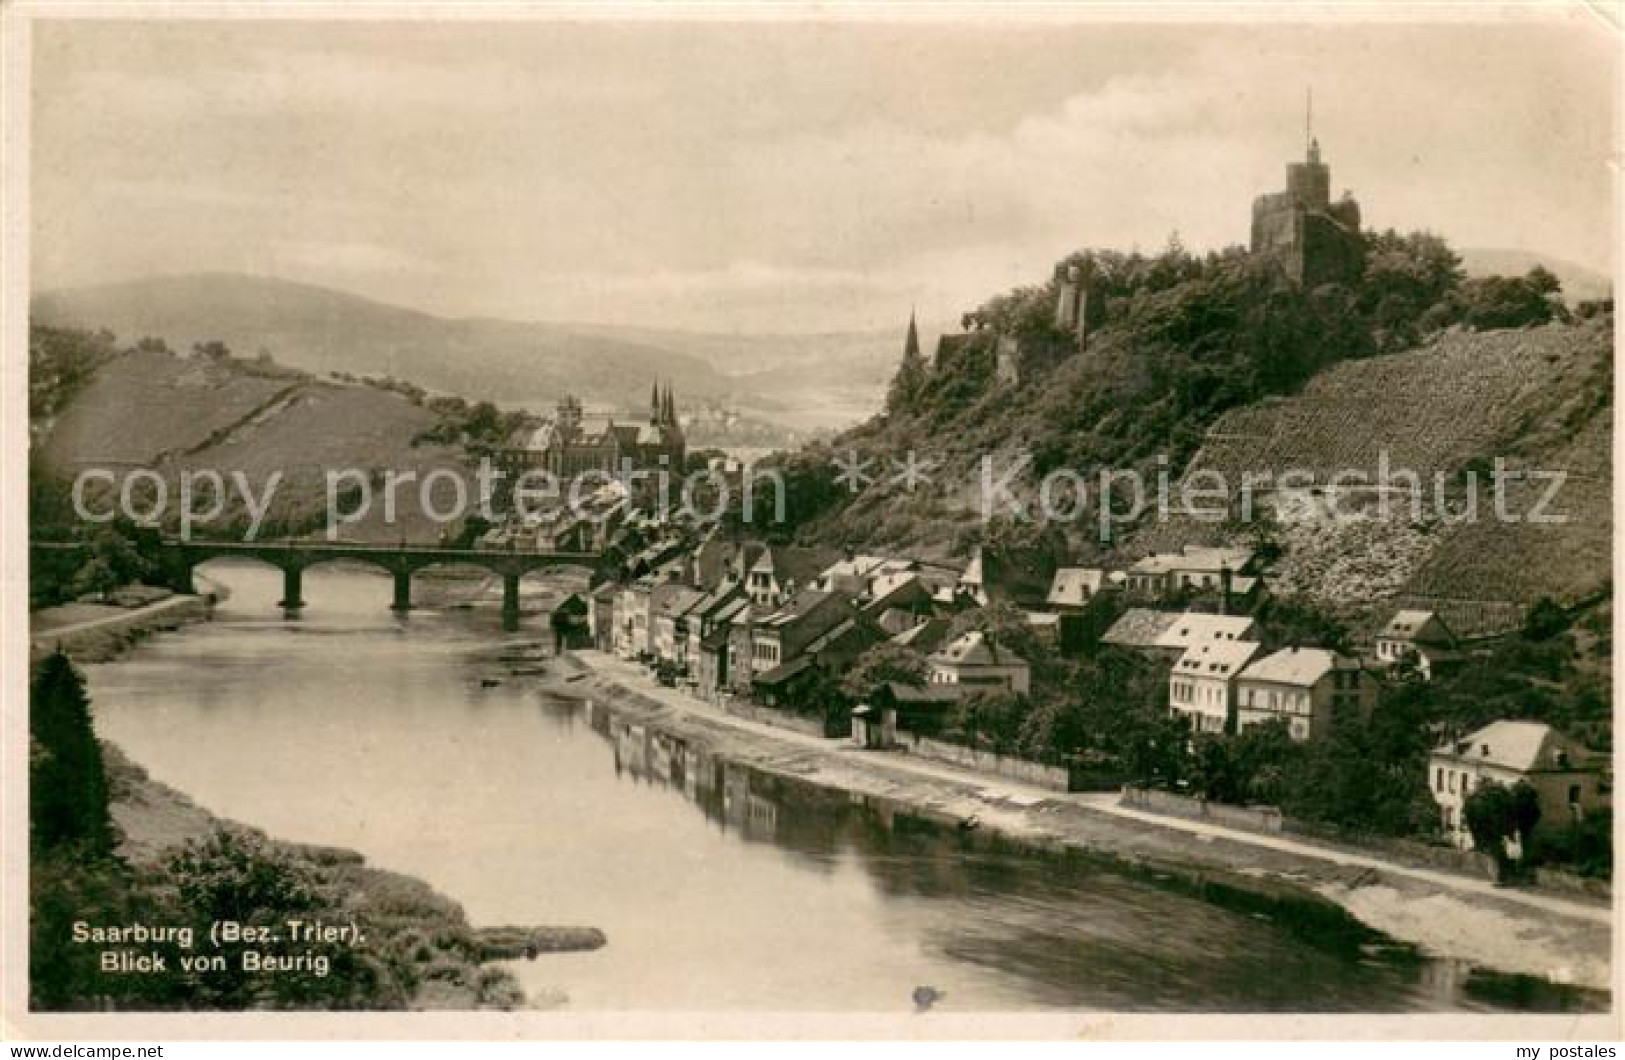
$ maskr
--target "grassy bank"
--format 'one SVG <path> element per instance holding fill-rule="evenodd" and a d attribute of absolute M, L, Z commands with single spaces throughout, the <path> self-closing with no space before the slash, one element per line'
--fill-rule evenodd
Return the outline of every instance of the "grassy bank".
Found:
<path fill-rule="evenodd" d="M 473 928 L 461 907 L 420 880 L 369 866 L 358 852 L 266 838 L 258 831 L 235 822 L 219 819 L 174 789 L 152 778 L 117 748 L 104 743 L 118 853 L 128 865 L 138 898 L 143 894 L 159 906 L 198 882 L 179 869 L 183 857 L 225 837 L 309 886 L 311 910 L 319 910 L 319 920 L 358 926 L 362 941 L 346 952 L 334 947 L 332 976 L 337 979 L 340 960 L 347 962 L 350 983 L 341 989 L 323 990 L 322 983 L 303 983 L 305 989 L 282 995 L 270 989 L 250 991 L 248 1007 L 423 1009 L 511 1009 L 526 1006 L 526 999 L 510 973 L 485 962 L 542 953 L 594 949 L 605 944 L 602 933 L 592 928 Z M 153 1007 L 217 1007 L 208 1003 L 211 984 L 199 983 L 204 1004 L 196 1006 L 176 990 L 171 1003 Z M 309 920 L 318 914 L 308 911 L 297 914 Z"/>

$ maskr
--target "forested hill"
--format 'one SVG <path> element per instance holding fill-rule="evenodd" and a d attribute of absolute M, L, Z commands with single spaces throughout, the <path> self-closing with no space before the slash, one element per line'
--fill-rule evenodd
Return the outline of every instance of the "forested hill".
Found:
<path fill-rule="evenodd" d="M 1149 550 L 1203 538 L 1283 540 L 1302 519 L 1267 507 L 1248 523 L 1114 522 L 1110 541 L 1100 541 L 1097 493 L 1076 518 L 1043 526 L 980 519 L 980 460 L 989 456 L 998 471 L 1027 453 L 1032 459 L 1013 491 L 1030 500 L 1046 473 L 1067 468 L 1094 484 L 1101 469 L 1164 472 L 1175 485 L 1195 465 L 1266 474 L 1300 466 L 1323 471 L 1347 457 L 1365 460 L 1384 448 L 1425 477 L 1442 474 L 1453 498 L 1463 474 L 1504 455 L 1513 466 L 1568 470 L 1578 514 L 1567 537 L 1502 526 L 1449 527 L 1429 518 L 1396 528 L 1402 556 L 1356 534 L 1282 565 L 1291 586 L 1332 598 L 1422 592 L 1515 600 L 1583 594 L 1608 578 L 1612 347 L 1610 304 L 1565 307 L 1557 278 L 1539 266 L 1522 276 L 1467 278 L 1458 257 L 1436 236 L 1387 232 L 1371 237 L 1365 275 L 1357 282 L 1301 291 L 1240 249 L 1197 259 L 1175 245 L 1157 258 L 1092 250 L 1068 259 L 1093 270 L 1107 313 L 1084 351 L 1054 326 L 1055 283 L 1017 289 L 968 313 L 965 334 L 947 339 L 945 357 L 905 359 L 893 381 L 886 412 L 825 446 L 805 449 L 782 462 L 791 483 L 790 532 L 807 541 L 891 549 L 939 558 L 962 558 L 978 542 L 1047 544 L 1071 561 L 1131 561 Z M 932 484 L 910 491 L 889 472 L 911 451 L 932 468 Z M 856 493 L 836 477 L 854 455 L 880 474 Z"/>

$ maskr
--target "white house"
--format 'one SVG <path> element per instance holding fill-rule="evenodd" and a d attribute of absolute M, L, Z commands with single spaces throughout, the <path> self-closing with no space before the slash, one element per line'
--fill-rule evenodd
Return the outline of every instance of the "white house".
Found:
<path fill-rule="evenodd" d="M 1156 647 L 1180 655 L 1194 645 L 1213 643 L 1233 643 L 1257 639 L 1258 627 L 1251 617 L 1243 615 L 1224 615 L 1193 611 L 1188 611 L 1179 615 L 1156 637 Z"/>
<path fill-rule="evenodd" d="M 1292 739 L 1302 741 L 1324 736 L 1337 709 L 1347 707 L 1367 712 L 1375 701 L 1375 680 L 1364 672 L 1358 660 L 1326 649 L 1289 647 L 1252 662 L 1237 676 L 1237 730 L 1276 719 L 1285 720 Z"/>
<path fill-rule="evenodd" d="M 1209 641 L 1191 645 L 1175 664 L 1169 678 L 1170 713 L 1190 718 L 1192 732 L 1221 733 L 1234 730 L 1236 678 L 1261 649 L 1261 645 L 1251 641 Z"/>
<path fill-rule="evenodd" d="M 938 684 L 956 684 L 967 690 L 991 689 L 1026 694 L 1030 688 L 1030 667 L 1026 661 L 1007 649 L 1000 648 L 980 631 L 969 631 L 929 656 L 930 682 Z"/>
<path fill-rule="evenodd" d="M 1408 658 L 1412 659 L 1423 679 L 1431 679 L 1437 666 L 1451 662 L 1457 658 L 1455 637 L 1438 615 L 1427 610 L 1399 610 L 1375 637 L 1375 652 L 1378 663 L 1388 667 L 1396 666 Z"/>
<path fill-rule="evenodd" d="M 1606 756 L 1587 750 L 1583 745 L 1541 722 L 1502 720 L 1434 750 L 1429 757 L 1429 788 L 1440 809 L 1441 826 L 1458 846 L 1469 849 L 1473 844 L 1461 812 L 1469 795 L 1489 781 L 1509 787 L 1525 781 L 1537 792 L 1541 809 L 1539 828 L 1560 827 L 1610 804 L 1604 781 Z"/>

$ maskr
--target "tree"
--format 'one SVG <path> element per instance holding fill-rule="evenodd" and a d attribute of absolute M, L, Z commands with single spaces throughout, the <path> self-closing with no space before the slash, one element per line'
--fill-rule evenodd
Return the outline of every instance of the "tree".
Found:
<path fill-rule="evenodd" d="M 40 664 L 30 690 L 30 826 L 32 846 L 41 851 L 76 844 L 94 856 L 107 855 L 113 848 L 113 830 L 108 806 L 109 790 L 100 748 L 94 732 L 90 705 L 83 679 L 68 657 L 58 649 Z"/>
<path fill-rule="evenodd" d="M 192 348 L 192 355 L 216 362 L 222 362 L 231 358 L 231 351 L 226 344 L 218 340 L 210 340 L 206 342 L 195 343 Z"/>
<path fill-rule="evenodd" d="M 909 647 L 885 640 L 864 652 L 842 679 L 842 691 L 854 701 L 863 701 L 872 697 L 881 686 L 891 682 L 913 687 L 924 687 L 930 670 L 924 656 Z"/>
<path fill-rule="evenodd" d="M 1570 624 L 1570 619 L 1566 611 L 1550 597 L 1543 596 L 1532 605 L 1526 615 L 1521 635 L 1528 640 L 1538 642 L 1549 640 L 1568 629 Z"/>
<path fill-rule="evenodd" d="M 1476 848 L 1491 855 L 1504 868 L 1509 858 L 1507 844 L 1509 840 L 1516 840 L 1521 848 L 1532 833 L 1540 817 L 1538 794 L 1527 782 L 1521 781 L 1510 788 L 1497 782 L 1487 781 L 1478 786 L 1463 804 L 1462 815 Z"/>
<path fill-rule="evenodd" d="M 1001 689 L 978 689 L 967 694 L 956 703 L 950 715 L 950 728 L 957 731 L 964 740 L 971 745 L 990 744 L 996 751 L 1003 753 L 1013 750 L 1016 744 L 1027 705 L 1025 698 Z"/>
<path fill-rule="evenodd" d="M 1034 632 L 1023 611 L 1012 604 L 994 601 L 986 606 L 962 612 L 953 619 L 948 636 L 951 641 L 967 632 L 980 631 L 995 651 L 1009 651 L 1020 657 L 1030 665 L 1039 665 L 1050 654 Z"/>

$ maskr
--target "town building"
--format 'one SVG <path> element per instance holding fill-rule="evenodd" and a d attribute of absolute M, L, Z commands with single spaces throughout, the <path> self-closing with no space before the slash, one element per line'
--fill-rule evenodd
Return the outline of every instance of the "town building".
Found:
<path fill-rule="evenodd" d="M 814 588 L 820 575 L 838 556 L 832 550 L 774 545 L 763 549 L 749 566 L 745 582 L 746 591 L 755 606 L 770 609 L 782 605 L 802 589 Z"/>
<path fill-rule="evenodd" d="M 615 652 L 615 625 L 614 621 L 615 601 L 622 588 L 614 582 L 605 582 L 591 591 L 590 598 L 589 624 L 592 642 L 596 650 L 608 654 Z"/>
<path fill-rule="evenodd" d="M 1057 614 L 1081 613 L 1096 596 L 1114 585 L 1107 571 L 1100 568 L 1064 567 L 1056 570 L 1046 600 L 1046 606 Z"/>
<path fill-rule="evenodd" d="M 1192 644 L 1175 663 L 1169 678 L 1170 713 L 1189 718 L 1192 732 L 1216 734 L 1236 731 L 1236 681 L 1242 670 L 1261 651 L 1262 645 L 1252 641 L 1210 640 Z"/>
<path fill-rule="evenodd" d="M 776 610 L 755 624 L 751 657 L 751 668 L 754 675 L 761 675 L 794 661 L 813 641 L 838 625 L 854 612 L 850 599 L 844 596 L 808 588 L 799 591 Z"/>
<path fill-rule="evenodd" d="M 1375 701 L 1376 683 L 1356 659 L 1322 648 L 1287 647 L 1248 664 L 1236 680 L 1236 717 L 1238 730 L 1275 720 L 1286 721 L 1289 734 L 1296 742 L 1320 738 L 1327 734 L 1335 714 L 1344 709 L 1368 713 Z"/>
<path fill-rule="evenodd" d="M 1256 640 L 1259 632 L 1257 624 L 1251 617 L 1244 615 L 1227 615 L 1196 611 L 1187 611 L 1177 615 L 1172 623 L 1157 636 L 1156 647 L 1179 655 L 1193 646 L 1201 644 Z"/>
<path fill-rule="evenodd" d="M 544 471 L 563 481 L 590 474 L 609 478 L 639 470 L 664 467 L 680 475 L 685 467 L 686 444 L 671 387 L 653 389 L 647 423 L 618 422 L 612 417 L 587 417 L 577 396 L 566 394 L 557 404 L 554 417 L 525 432 L 520 438 L 496 451 L 494 460 L 507 474 L 510 485 L 521 474 L 531 471 Z"/>
<path fill-rule="evenodd" d="M 1374 638 L 1374 650 L 1378 665 L 1394 668 L 1409 659 L 1423 679 L 1431 680 L 1437 669 L 1455 664 L 1461 658 L 1454 635 L 1436 613 L 1424 610 L 1407 609 L 1398 611 Z"/>
<path fill-rule="evenodd" d="M 997 690 L 1026 694 L 1030 689 L 1030 668 L 1028 662 L 1008 649 L 1003 648 L 981 631 L 969 631 L 928 656 L 931 683 L 957 686 L 965 692 L 981 690 Z"/>
<path fill-rule="evenodd" d="M 692 648 L 694 687 L 702 698 L 715 701 L 723 693 L 735 690 L 735 670 L 742 669 L 747 678 L 750 672 L 748 649 L 753 631 L 751 603 L 736 585 L 721 604 L 708 608 L 703 604 L 690 614 L 691 636 L 698 634 L 698 645 Z M 736 629 L 745 651 L 735 651 Z M 698 621 L 693 617 L 699 611 Z"/>
<path fill-rule="evenodd" d="M 1473 841 L 1462 815 L 1467 798 L 1487 782 L 1511 787 L 1521 782 L 1529 784 L 1538 795 L 1541 812 L 1536 831 L 1567 825 L 1609 805 L 1611 796 L 1606 783 L 1607 756 L 1589 751 L 1582 744 L 1541 722 L 1506 720 L 1493 723 L 1435 749 L 1429 756 L 1429 789 L 1440 810 L 1440 827 L 1461 848 L 1472 848 Z"/>
<path fill-rule="evenodd" d="M 704 594 L 681 583 L 658 586 L 651 596 L 650 628 L 651 632 L 651 650 L 657 660 L 680 668 L 686 665 L 688 640 L 684 632 L 684 621 L 690 610 L 706 598 Z"/>
<path fill-rule="evenodd" d="M 1008 603 L 1024 609 L 1038 609 L 1044 605 L 1058 565 L 1053 555 L 1041 548 L 1020 548 L 998 549 L 978 545 L 959 579 L 959 592 L 979 606 L 986 606 L 992 603 Z"/>
<path fill-rule="evenodd" d="M 1131 594 L 1145 598 L 1161 598 L 1181 593 L 1224 592 L 1246 596 L 1254 592 L 1257 579 L 1251 575 L 1257 557 L 1253 550 L 1244 548 L 1187 546 L 1178 552 L 1149 554 L 1124 571 L 1126 587 Z"/>
<path fill-rule="evenodd" d="M 813 695 L 830 681 L 847 671 L 865 651 L 886 639 L 885 632 L 861 613 L 849 612 L 843 619 L 798 650 L 787 662 L 755 677 L 751 685 L 759 698 L 769 706 L 801 707 L 819 705 Z"/>

